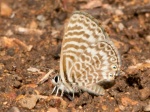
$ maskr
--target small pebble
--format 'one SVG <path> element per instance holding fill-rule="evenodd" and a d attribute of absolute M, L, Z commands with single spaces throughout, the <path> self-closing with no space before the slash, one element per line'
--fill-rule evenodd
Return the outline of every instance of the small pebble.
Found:
<path fill-rule="evenodd" d="M 125 107 L 123 105 L 119 105 L 119 109 L 122 111 L 125 111 Z"/>
<path fill-rule="evenodd" d="M 124 25 L 121 23 L 120 24 L 119 22 L 118 27 L 121 31 L 124 29 Z"/>
<path fill-rule="evenodd" d="M 144 111 L 146 112 L 150 112 L 150 101 L 148 105 L 144 107 Z"/>
<path fill-rule="evenodd" d="M 33 109 L 35 106 L 38 100 L 39 99 L 35 96 L 37 95 L 33 95 L 29 96 L 26 96 L 19 100 L 19 104 L 23 107 L 30 109 Z"/>
<path fill-rule="evenodd" d="M 62 98 L 55 96 L 54 96 L 50 98 L 49 105 L 55 107 L 59 107 L 64 109 L 68 106 L 67 102 L 62 99 Z"/>
<path fill-rule="evenodd" d="M 1 71 L 4 67 L 4 64 L 2 63 L 0 63 L 0 69 Z"/>
<path fill-rule="evenodd" d="M 150 89 L 149 88 L 145 88 L 141 90 L 140 91 L 140 95 L 141 93 L 140 98 L 142 100 L 146 100 L 150 95 Z"/>
<path fill-rule="evenodd" d="M 60 107 L 61 103 L 61 100 L 59 99 L 52 99 L 49 101 L 49 105 L 53 107 Z"/>
<path fill-rule="evenodd" d="M 118 9 L 116 11 L 115 9 L 115 14 L 118 15 L 123 15 L 124 14 L 122 10 Z"/>
<path fill-rule="evenodd" d="M 147 37 L 146 35 L 146 39 L 150 44 L 150 35 L 148 35 Z"/>
<path fill-rule="evenodd" d="M 58 18 L 54 18 L 51 23 L 52 23 L 52 26 L 56 27 L 58 30 L 61 26 L 61 23 L 59 19 Z"/>
<path fill-rule="evenodd" d="M 67 13 L 66 12 L 62 12 L 62 14 L 61 12 L 58 18 L 60 21 L 64 21 L 67 17 Z"/>
<path fill-rule="evenodd" d="M 1 16 L 10 17 L 12 13 L 12 11 L 11 7 L 8 6 L 8 4 L 2 2 L 0 5 L 1 6 L 0 9 L 0 14 Z"/>
<path fill-rule="evenodd" d="M 41 21 L 45 21 L 47 19 L 43 16 L 45 15 L 38 15 L 37 18 L 37 20 Z"/>
<path fill-rule="evenodd" d="M 57 112 L 59 111 L 55 108 L 49 108 L 47 112 Z"/>
<path fill-rule="evenodd" d="M 23 80 L 21 76 L 18 76 L 16 73 L 14 76 L 13 74 L 13 79 L 18 81 L 22 81 Z M 14 67 L 15 67 L 15 66 L 14 65 Z"/>
<path fill-rule="evenodd" d="M 15 52 L 14 48 L 9 48 L 7 51 L 7 55 L 12 56 L 14 56 Z"/>
<path fill-rule="evenodd" d="M 36 72 L 40 72 L 40 70 L 38 68 L 30 67 L 26 70 L 29 72 L 34 72 L 32 73 Z"/>
<path fill-rule="evenodd" d="M 6 112 L 19 112 L 21 111 L 17 108 L 19 107 L 11 107 L 13 108 L 9 108 L 11 109 Z"/>
<path fill-rule="evenodd" d="M 21 86 L 21 82 L 17 81 L 15 81 L 14 80 L 13 85 L 15 88 L 19 88 Z"/>

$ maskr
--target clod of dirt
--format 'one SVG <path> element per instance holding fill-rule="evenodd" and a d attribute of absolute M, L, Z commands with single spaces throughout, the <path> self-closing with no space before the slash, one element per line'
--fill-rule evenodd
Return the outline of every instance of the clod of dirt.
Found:
<path fill-rule="evenodd" d="M 21 82 L 17 81 L 14 81 L 13 83 L 13 87 L 18 88 L 21 86 Z"/>
<path fill-rule="evenodd" d="M 141 93 L 140 98 L 142 100 L 146 100 L 150 95 L 150 89 L 149 88 L 145 88 L 141 90 L 140 91 L 140 95 Z"/>
<path fill-rule="evenodd" d="M 38 15 L 37 18 L 37 20 L 41 21 L 45 21 L 46 19 L 44 15 Z"/>
<path fill-rule="evenodd" d="M 13 108 L 9 108 L 11 109 L 6 112 L 19 112 L 21 111 L 17 108 L 19 107 L 11 107 Z"/>
<path fill-rule="evenodd" d="M 1 16 L 10 17 L 12 13 L 12 10 L 10 6 L 7 6 L 9 5 L 3 2 L 1 4 L 1 9 L 0 14 Z"/>
<path fill-rule="evenodd" d="M 17 75 L 13 75 L 12 77 L 13 83 L 13 87 L 18 88 L 21 86 L 22 82 L 22 77 L 21 77 Z"/>
<path fill-rule="evenodd" d="M 125 109 L 125 106 L 121 105 L 119 105 L 119 109 L 122 111 L 126 110 Z"/>
<path fill-rule="evenodd" d="M 146 112 L 150 112 L 150 100 L 148 105 L 144 107 L 144 111 Z"/>
<path fill-rule="evenodd" d="M 122 96 L 121 101 L 124 106 L 132 105 L 136 105 L 138 102 L 131 99 L 127 97 L 123 97 Z"/>
<path fill-rule="evenodd" d="M 32 45 L 27 45 L 23 42 L 20 40 L 16 38 L 11 38 L 4 36 L 5 37 L 1 37 L 0 40 L 0 47 L 5 48 L 9 48 L 13 49 L 11 48 L 16 49 L 21 49 L 19 50 L 23 49 L 27 51 L 31 51 L 32 47 Z M 13 55 L 11 54 L 9 52 L 7 53 L 11 55 Z M 13 54 L 14 54 L 15 53 L 13 50 Z M 16 51 L 17 53 L 17 50 Z"/>
<path fill-rule="evenodd" d="M 83 93 L 79 98 L 78 100 L 77 98 L 76 105 L 77 106 L 83 106 L 89 103 L 91 103 L 92 97 L 92 96 L 87 93 L 88 92 Z"/>
<path fill-rule="evenodd" d="M 16 55 L 15 54 L 15 49 L 13 48 L 9 48 L 7 51 L 7 55 L 12 56 Z"/>
<path fill-rule="evenodd" d="M 150 35 L 148 35 L 147 37 L 146 35 L 146 39 L 150 44 Z"/>
<path fill-rule="evenodd" d="M 83 5 L 80 6 L 81 9 L 93 9 L 97 7 L 101 7 L 102 6 L 102 2 L 98 0 L 94 0 L 87 2 L 87 4 Z"/>
<path fill-rule="evenodd" d="M 123 30 L 125 26 L 121 23 L 120 24 L 119 22 L 118 27 L 121 31 Z"/>
<path fill-rule="evenodd" d="M 60 109 L 65 109 L 67 106 L 68 105 L 66 101 L 64 101 L 61 97 L 53 96 L 51 97 L 50 97 L 48 101 L 50 106 L 57 107 L 62 108 Z"/>
<path fill-rule="evenodd" d="M 60 99 L 52 99 L 49 101 L 49 105 L 53 107 L 60 107 L 61 103 Z"/>
<path fill-rule="evenodd" d="M 57 112 L 59 111 L 55 108 L 49 108 L 47 112 Z"/>
<path fill-rule="evenodd" d="M 30 95 L 32 96 L 26 96 L 19 100 L 20 105 L 23 107 L 30 109 L 34 108 L 38 99 L 35 95 Z"/>

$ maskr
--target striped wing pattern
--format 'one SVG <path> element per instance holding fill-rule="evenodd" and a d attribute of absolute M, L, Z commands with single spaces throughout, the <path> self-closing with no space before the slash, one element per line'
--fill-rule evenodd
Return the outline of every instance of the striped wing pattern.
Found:
<path fill-rule="evenodd" d="M 71 17 L 65 29 L 62 45 L 60 63 L 60 77 L 64 86 L 66 87 L 68 92 L 78 92 L 78 90 L 81 90 L 86 91 L 92 93 L 96 95 L 102 95 L 104 94 L 104 90 L 99 84 L 104 81 L 113 81 L 116 75 L 118 75 L 120 68 L 120 58 L 118 52 L 111 41 L 107 35 L 99 25 L 97 21 L 91 16 L 86 13 L 82 12 L 75 12 Z"/>

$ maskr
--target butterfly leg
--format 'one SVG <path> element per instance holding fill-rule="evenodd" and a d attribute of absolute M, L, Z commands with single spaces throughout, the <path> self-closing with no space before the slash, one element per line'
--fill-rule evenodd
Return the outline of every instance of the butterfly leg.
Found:
<path fill-rule="evenodd" d="M 55 86 L 52 91 L 51 94 L 53 94 L 57 87 L 58 86 Z"/>
<path fill-rule="evenodd" d="M 56 89 L 56 94 L 55 95 L 57 96 L 60 89 L 58 88 L 56 87 L 58 86 L 55 86 L 51 93 L 52 95 Z M 61 98 L 63 96 L 64 90 L 62 90 L 61 93 Z"/>
<path fill-rule="evenodd" d="M 64 91 L 63 89 L 61 92 L 61 97 L 63 97 Z"/>

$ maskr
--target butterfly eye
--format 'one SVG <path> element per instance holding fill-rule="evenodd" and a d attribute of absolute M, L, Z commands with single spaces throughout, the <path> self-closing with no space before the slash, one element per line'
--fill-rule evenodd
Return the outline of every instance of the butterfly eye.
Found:
<path fill-rule="evenodd" d="M 108 74 L 110 75 L 108 76 L 113 77 L 113 74 L 111 73 Z"/>
<path fill-rule="evenodd" d="M 117 69 L 117 66 L 116 65 L 112 65 L 112 69 L 115 70 Z"/>
<path fill-rule="evenodd" d="M 55 83 L 58 83 L 59 81 L 59 76 L 55 76 L 54 79 Z"/>

